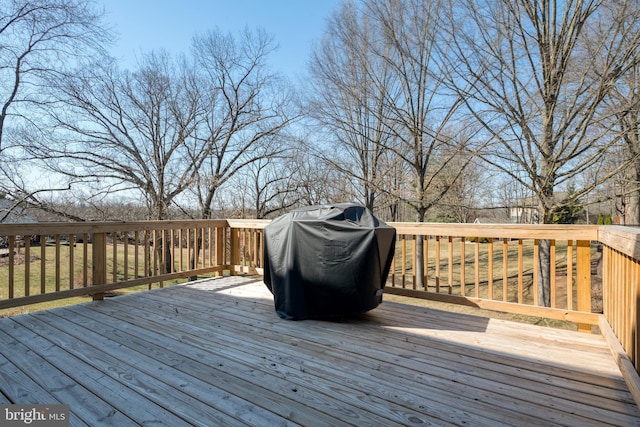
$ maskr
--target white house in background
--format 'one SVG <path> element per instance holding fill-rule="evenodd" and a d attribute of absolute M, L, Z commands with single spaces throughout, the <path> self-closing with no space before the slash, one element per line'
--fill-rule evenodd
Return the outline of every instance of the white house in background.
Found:
<path fill-rule="evenodd" d="M 540 222 L 539 214 L 536 197 L 530 196 L 531 197 L 526 197 L 519 200 L 516 205 L 511 206 L 509 213 L 509 220 L 511 223 L 526 224 L 536 224 Z M 563 197 L 567 193 L 563 193 Z"/>
<path fill-rule="evenodd" d="M 510 221 L 507 209 L 503 207 L 497 208 L 481 208 L 474 210 L 477 216 L 473 222 L 477 224 L 502 224 L 509 223 Z"/>
<path fill-rule="evenodd" d="M 521 199 L 515 205 L 510 208 L 510 222 L 522 224 L 535 224 L 540 223 L 540 218 L 537 201 L 537 198 L 533 196 L 529 196 Z M 554 197 L 556 201 L 562 201 L 567 198 L 568 192 L 559 191 L 554 193 Z M 585 210 L 588 214 L 589 212 L 585 207 Z M 590 217 L 588 223 L 592 222 Z M 596 221 L 598 215 L 595 215 Z"/>
<path fill-rule="evenodd" d="M 527 197 L 519 200 L 517 204 L 513 206 L 509 209 L 509 220 L 512 223 L 527 224 L 535 224 L 540 222 L 539 214 L 536 197 Z M 620 215 L 613 206 L 615 205 L 613 201 L 604 201 L 602 202 L 587 204 L 584 206 L 587 223 L 592 224 L 596 224 L 600 215 L 605 215 L 610 214 L 615 224 L 625 224 L 624 219 L 625 215 Z M 564 200 L 567 196 L 567 192 L 557 192 L 554 195 L 557 200 Z"/>

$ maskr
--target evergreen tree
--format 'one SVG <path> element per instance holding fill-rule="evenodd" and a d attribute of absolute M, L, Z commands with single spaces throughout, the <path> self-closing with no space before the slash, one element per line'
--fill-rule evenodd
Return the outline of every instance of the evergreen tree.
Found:
<path fill-rule="evenodd" d="M 575 224 L 584 222 L 585 211 L 580 201 L 575 195 L 575 188 L 570 185 L 567 195 L 560 206 L 552 212 L 552 224 Z"/>

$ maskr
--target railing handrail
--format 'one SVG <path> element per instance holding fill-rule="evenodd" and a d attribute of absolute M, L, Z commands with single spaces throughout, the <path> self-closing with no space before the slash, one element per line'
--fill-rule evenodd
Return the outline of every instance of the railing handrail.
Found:
<path fill-rule="evenodd" d="M 640 229 L 619 226 L 534 224 L 474 224 L 440 223 L 388 222 L 390 226 L 395 227 L 400 234 L 434 235 L 449 236 L 509 238 L 528 238 L 568 240 L 586 240 L 606 242 L 615 245 L 617 249 L 632 256 L 640 258 L 640 245 L 636 244 L 640 236 Z M 128 222 L 114 221 L 107 222 L 39 223 L 0 224 L 0 235 L 52 235 L 85 234 L 105 232 L 138 230 L 142 231 L 183 226 L 192 228 L 199 227 L 222 226 L 227 225 L 232 228 L 263 229 L 271 220 L 222 219 L 207 220 L 195 220 L 137 221 Z M 635 235 L 635 239 L 628 239 L 629 234 Z"/>
<path fill-rule="evenodd" d="M 267 225 L 273 220 L 265 219 L 227 219 L 227 224 L 232 228 L 237 228 L 260 229 L 264 229 L 266 225 Z"/>
<path fill-rule="evenodd" d="M 386 224 L 395 228 L 400 234 L 419 234 L 423 235 L 436 234 L 443 236 L 485 237 L 502 238 L 529 238 L 567 240 L 589 240 L 594 241 L 598 240 L 598 233 L 602 226 L 582 224 L 561 225 L 557 224 L 524 224 L 502 223 L 490 224 L 446 223 L 387 222 Z M 227 219 L 230 228 L 249 228 L 262 229 L 272 221 L 268 219 L 257 220 L 253 219 Z"/>
<path fill-rule="evenodd" d="M 166 228 L 168 229 L 180 226 L 184 226 L 188 228 L 226 226 L 229 222 L 225 219 L 197 219 L 195 220 L 165 220 L 143 221 L 133 221 L 129 222 L 123 221 L 89 222 L 70 222 L 66 223 L 60 222 L 20 223 L 14 224 L 0 224 L 0 236 L 9 235 L 54 235 L 83 234 L 111 232 L 118 232 L 136 230 L 142 231 Z"/>
<path fill-rule="evenodd" d="M 514 224 L 510 223 L 496 224 L 443 223 L 388 222 L 387 224 L 396 228 L 399 234 L 421 234 L 426 235 L 430 234 L 472 237 L 514 238 L 572 240 L 597 240 L 599 225 L 568 225 L 546 224 Z"/>
<path fill-rule="evenodd" d="M 104 292 L 135 286 L 157 284 L 161 286 L 166 281 L 215 272 L 220 274 L 224 271 L 230 269 L 228 241 L 229 226 L 226 220 L 169 220 L 163 221 L 53 223 L 0 224 L 0 237 L 5 237 L 6 251 L 3 255 L 8 258 L 9 273 L 0 291 L 7 293 L 0 301 L 0 309 L 90 294 L 96 299 L 101 298 Z M 16 257 L 21 254 L 31 262 L 23 262 L 24 280 L 16 280 Z M 32 268 L 32 255 L 40 259 Z M 62 278 L 62 271 L 68 267 L 66 277 Z M 63 253 L 69 260 L 61 263 Z M 55 275 L 55 284 L 50 284 L 52 275 Z M 40 270 L 36 278 L 33 274 L 33 270 Z"/>
<path fill-rule="evenodd" d="M 636 259 L 640 259 L 640 228 L 636 227 L 611 225 L 607 226 L 602 226 L 598 227 L 598 234 L 596 240 L 624 254 Z"/>

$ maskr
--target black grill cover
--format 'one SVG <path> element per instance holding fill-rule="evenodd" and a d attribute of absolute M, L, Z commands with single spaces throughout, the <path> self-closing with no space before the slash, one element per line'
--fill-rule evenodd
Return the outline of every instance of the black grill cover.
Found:
<path fill-rule="evenodd" d="M 339 204 L 330 206 L 316 206 L 295 210 L 276 219 L 265 227 L 264 248 L 264 282 L 273 294 L 276 312 L 281 318 L 295 320 L 334 317 L 362 313 L 377 307 L 382 300 L 382 293 L 390 268 L 394 252 L 396 234 L 395 229 L 378 220 L 367 208 L 352 204 Z"/>

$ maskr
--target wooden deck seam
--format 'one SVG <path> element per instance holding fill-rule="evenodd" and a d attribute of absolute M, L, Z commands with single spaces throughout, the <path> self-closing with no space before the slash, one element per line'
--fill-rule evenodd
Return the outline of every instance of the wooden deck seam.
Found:
<path fill-rule="evenodd" d="M 30 403 L 42 402 L 59 403 L 50 393 L 38 384 L 17 365 L 7 358 L 2 354 L 0 354 L 0 378 L 5 385 L 2 394 L 10 404 L 21 403 L 21 402 Z"/>
<path fill-rule="evenodd" d="M 321 414 L 317 413 L 314 414 L 315 410 L 311 408 L 307 408 L 305 412 L 309 412 L 307 422 L 311 420 L 316 420 L 324 418 Z M 169 348 L 173 347 L 168 339 L 165 343 L 168 346 L 163 349 L 170 352 Z M 264 408 L 271 408 L 272 412 L 274 410 L 273 403 L 275 402 L 271 402 L 271 406 L 268 404 L 264 404 Z M 138 325 L 131 324 L 127 329 L 129 330 L 128 334 L 132 333 L 130 330 L 131 327 L 135 327 Z M 186 357 L 191 358 L 187 355 L 182 355 L 182 356 L 177 353 L 174 353 L 180 357 Z M 266 393 L 266 390 L 264 390 L 260 393 L 262 394 Z M 203 366 L 204 370 L 208 367 Z M 143 331 L 146 329 L 139 328 Z M 144 339 L 143 337 L 139 337 L 140 339 Z M 177 343 L 177 340 L 172 340 Z M 104 317 L 109 317 L 108 315 Z M 175 345 L 180 345 L 179 343 Z M 252 402 L 255 404 L 257 402 Z M 331 419 L 335 420 L 333 417 Z M 192 358 L 192 360 L 196 360 Z"/>
<path fill-rule="evenodd" d="M 167 365 L 159 365 L 162 371 L 154 371 L 153 367 L 157 365 L 153 360 L 155 360 L 145 348 L 137 348 L 130 342 L 113 340 L 114 336 L 119 333 L 122 328 L 114 324 L 107 339 L 102 343 L 93 343 L 112 357 L 125 357 L 125 360 L 136 360 L 140 362 L 135 366 L 130 365 L 131 369 L 149 375 L 171 387 L 183 392 L 191 398 L 197 400 L 193 402 L 197 412 L 203 408 L 212 407 L 217 399 L 226 403 L 230 397 L 226 390 L 220 389 L 216 392 L 216 384 L 206 382 L 185 372 L 180 372 L 169 363 L 175 364 L 178 359 L 167 356 Z M 227 412 L 220 410 L 215 413 L 202 414 L 211 420 L 216 419 L 220 424 L 228 425 L 234 420 L 245 425 L 254 425 L 260 422 L 285 425 L 285 420 L 279 417 L 261 417 L 257 414 L 253 414 L 251 406 L 240 402 L 232 402 L 221 407 Z M 62 312 L 56 314 L 61 316 L 57 324 L 59 328 L 66 322 L 78 325 L 93 326 L 92 330 L 109 329 L 108 323 L 99 324 L 92 319 L 74 311 L 73 306 Z M 79 340 L 83 340 L 92 345 L 88 337 L 92 332 L 85 332 L 83 336 L 73 336 Z M 259 411 L 264 414 L 272 415 L 272 411 Z M 74 316 L 80 317 L 82 321 L 74 321 Z M 63 328 L 72 332 L 72 327 Z M 164 349 L 158 345 L 157 349 Z M 229 408 L 236 408 L 235 412 Z M 241 409 L 242 413 L 237 412 Z"/>
<path fill-rule="evenodd" d="M 404 418 L 400 420 L 396 420 L 396 422 L 400 422 L 406 423 L 408 419 Z M 208 344 L 208 345 L 211 349 L 215 348 L 213 344 Z M 189 331 L 193 332 L 194 331 L 190 328 L 184 331 L 185 332 L 189 332 Z M 218 332 L 209 330 L 208 332 L 213 334 Z M 352 390 L 353 394 L 358 394 L 357 390 Z M 207 344 L 205 343 L 204 343 L 202 348 L 207 348 Z M 418 416 L 421 414 L 417 413 L 416 413 L 411 416 Z M 389 406 L 393 406 L 393 402 L 392 401 L 389 405 Z M 193 339 L 190 343 L 190 344 L 194 344 L 194 343 Z M 424 422 L 428 423 L 428 420 L 424 420 Z M 272 372 L 266 371 L 270 374 L 272 374 Z M 149 307 L 144 308 L 149 310 Z M 199 337 L 203 339 L 205 338 Z M 384 402 L 380 402 L 378 403 L 382 403 Z M 203 332 L 205 331 L 204 329 Z"/>
<path fill-rule="evenodd" d="M 170 300 L 164 300 L 163 298 L 162 302 L 166 304 L 169 304 L 170 305 L 174 303 L 174 298 L 177 296 L 173 295 L 172 295 Z"/>
<path fill-rule="evenodd" d="M 477 351 L 478 346 L 472 346 L 458 342 L 453 342 L 449 340 L 445 340 L 448 345 L 455 346 L 466 352 L 470 351 L 480 354 L 485 354 L 488 359 L 495 356 L 504 356 L 504 352 L 495 352 L 491 349 L 483 347 L 481 351 Z M 379 308 L 375 310 L 376 316 L 367 318 L 366 322 L 382 325 L 380 321 L 381 318 L 391 319 L 393 321 L 399 323 L 397 319 L 404 320 L 401 313 L 399 318 L 397 314 L 393 319 L 388 316 L 385 317 L 384 311 Z M 434 337 L 423 337 L 419 336 L 414 333 L 408 333 L 400 330 L 396 330 L 397 333 L 413 340 L 417 342 L 421 340 L 425 340 L 432 344 Z M 549 363 L 544 361 L 535 363 L 540 366 L 540 372 L 549 372 Z M 559 369 L 568 370 L 574 372 L 579 372 L 564 364 L 558 364 Z M 264 305 L 273 313 L 273 302 Z M 609 363 L 610 366 L 613 371 L 617 371 L 617 367 L 613 364 Z M 345 327 L 347 328 L 351 327 L 348 323 Z M 332 325 L 329 321 L 326 325 Z M 357 324 L 353 327 L 359 327 Z M 437 319 L 435 315 L 433 319 Z M 222 299 L 225 298 L 223 294 Z M 607 354 L 606 352 L 601 354 Z"/>
<path fill-rule="evenodd" d="M 331 322 L 326 322 L 328 323 L 323 324 L 323 327 L 327 325 L 331 325 Z M 587 406 L 585 406 L 585 410 L 586 408 L 588 413 L 590 408 Z M 172 298 L 173 301 L 176 297 L 176 295 L 173 295 Z M 171 304 L 171 301 L 167 301 L 167 303 Z M 508 395 L 508 393 L 504 393 L 502 394 Z M 508 386 L 508 383 L 505 383 L 506 386 Z"/>
<path fill-rule="evenodd" d="M 123 413 L 122 409 L 127 407 L 128 401 L 119 395 L 118 391 L 118 382 L 112 378 L 102 373 L 96 377 L 90 375 L 96 373 L 94 368 L 81 359 L 68 352 L 63 348 L 53 344 L 44 337 L 32 332 L 31 338 L 35 341 L 34 346 L 30 348 L 41 356 L 48 360 L 55 360 L 63 364 L 55 365 L 72 379 L 90 390 L 95 389 L 103 390 L 99 394 L 102 399 L 113 406 L 119 408 Z M 141 419 L 138 418 L 138 422 L 147 420 L 146 416 L 150 416 L 150 420 L 164 414 L 159 410 L 154 418 L 152 410 L 158 410 L 160 409 L 154 402 L 147 400 L 143 406 L 136 408 L 137 413 L 141 412 L 147 415 Z M 166 418 L 177 426 L 184 425 L 183 421 L 176 417 L 171 417 L 168 413 Z M 19 316 L 14 319 L 21 319 L 34 318 L 30 315 L 25 316 Z M 20 330 L 21 335 L 25 333 L 26 327 Z M 124 414 L 135 419 L 129 415 L 125 411 Z M 96 384 L 92 387 L 91 388 L 91 384 Z"/>
<path fill-rule="evenodd" d="M 65 371 L 70 371 L 82 363 L 86 364 L 91 367 L 91 373 L 85 373 L 84 378 L 95 374 L 101 379 L 110 378 L 109 383 L 113 391 L 117 390 L 122 391 L 124 387 L 129 390 L 128 405 L 134 409 L 138 407 L 143 407 L 147 410 L 153 409 L 145 417 L 133 419 L 137 424 L 145 424 L 150 422 L 154 419 L 161 419 L 176 426 L 185 425 L 191 425 L 198 420 L 192 414 L 197 413 L 196 408 L 188 405 L 188 401 L 183 402 L 188 406 L 178 405 L 182 410 L 178 413 L 166 410 L 163 404 L 163 397 L 167 399 L 162 392 L 162 384 L 157 381 L 153 381 L 149 376 L 139 375 L 137 370 L 125 361 L 112 358 L 97 348 L 78 340 L 70 340 L 73 352 L 68 354 L 76 361 Z M 31 321 L 25 325 L 41 328 L 43 338 L 58 337 L 54 329 L 47 324 L 30 317 Z M 181 401 L 180 390 L 176 390 L 174 395 L 176 403 Z M 95 387 L 96 393 L 101 394 L 105 387 Z M 103 365 L 103 369 L 96 369 L 95 366 Z M 64 342 L 60 342 L 55 344 L 59 346 Z"/>
<path fill-rule="evenodd" d="M 493 320 L 388 302 L 364 315 L 346 318 L 343 322 L 323 321 L 284 321 L 275 314 L 272 297 L 264 284 L 254 277 L 231 277 L 200 281 L 7 319 L 0 319 L 0 367 L 0 399 L 19 401 L 23 395 L 37 403 L 42 397 L 71 404 L 73 425 L 98 425 L 110 412 L 119 425 L 139 425 L 153 422 L 168 425 L 333 425 L 444 425 L 495 426 L 564 425 L 569 426 L 640 425 L 640 412 L 601 337 Z"/>
<path fill-rule="evenodd" d="M 18 400 L 17 403 L 29 403 L 24 400 L 26 396 L 35 403 L 43 403 L 47 404 L 62 403 L 66 401 L 81 398 L 84 405 L 76 410 L 76 415 L 86 421 L 87 418 L 113 422 L 122 425 L 132 424 L 132 420 L 116 411 L 88 389 L 73 381 L 55 366 L 39 355 L 35 353 L 22 343 L 13 340 L 15 344 L 2 346 L 4 357 L 10 357 L 15 360 L 17 359 L 28 363 L 28 366 L 39 366 L 37 378 L 30 377 L 29 382 L 35 387 L 41 388 L 38 381 L 51 390 L 48 394 L 50 398 L 40 396 L 32 390 Z M 13 339 L 4 332 L 0 330 L 0 342 L 6 343 L 6 339 Z M 3 367 L 0 372 L 6 372 Z M 20 381 L 14 384 L 21 384 Z"/>

